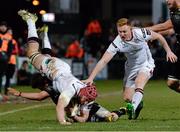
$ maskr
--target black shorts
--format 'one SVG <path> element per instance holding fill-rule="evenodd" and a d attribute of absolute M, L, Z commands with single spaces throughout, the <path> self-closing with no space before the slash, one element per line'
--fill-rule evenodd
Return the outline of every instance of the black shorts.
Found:
<path fill-rule="evenodd" d="M 178 61 L 175 63 L 171 63 L 169 62 L 168 77 L 170 79 L 176 79 L 180 80 L 180 44 L 178 43 L 176 44 L 175 45 L 173 50 L 172 50 L 176 55 L 178 57 Z"/>

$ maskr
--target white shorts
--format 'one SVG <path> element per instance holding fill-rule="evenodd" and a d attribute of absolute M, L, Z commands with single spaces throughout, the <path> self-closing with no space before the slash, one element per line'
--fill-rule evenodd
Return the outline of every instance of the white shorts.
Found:
<path fill-rule="evenodd" d="M 49 79 L 53 80 L 54 78 L 52 76 L 53 72 L 57 70 L 58 70 L 59 73 L 66 74 L 71 74 L 71 69 L 69 65 L 65 62 L 58 58 L 54 57 L 45 57 L 43 61 L 42 62 L 40 72 L 41 73 L 45 74 Z"/>
<path fill-rule="evenodd" d="M 135 88 L 135 80 L 139 72 L 140 73 L 141 72 L 146 73 L 149 79 L 152 77 L 154 68 L 149 66 L 143 66 L 143 67 L 135 69 L 131 69 L 127 67 L 126 69 L 125 67 L 125 75 L 123 80 L 124 86 L 125 87 L 131 88 Z"/>

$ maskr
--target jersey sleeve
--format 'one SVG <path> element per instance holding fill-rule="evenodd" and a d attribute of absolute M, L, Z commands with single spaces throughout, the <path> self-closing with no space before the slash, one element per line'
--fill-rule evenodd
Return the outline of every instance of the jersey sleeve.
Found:
<path fill-rule="evenodd" d="M 60 93 L 59 92 L 54 90 L 52 87 L 53 86 L 51 86 L 47 87 L 44 91 L 46 91 L 50 96 L 50 97 L 55 104 L 57 104 Z"/>
<path fill-rule="evenodd" d="M 111 43 L 106 51 L 110 53 L 114 56 L 119 50 L 118 46 L 117 46 L 119 42 L 119 36 L 117 36 L 112 43 Z"/>

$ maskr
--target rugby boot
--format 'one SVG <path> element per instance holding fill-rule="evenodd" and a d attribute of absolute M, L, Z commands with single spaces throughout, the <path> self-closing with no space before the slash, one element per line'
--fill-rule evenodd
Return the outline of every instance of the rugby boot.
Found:
<path fill-rule="evenodd" d="M 18 13 L 18 15 L 20 15 L 24 21 L 28 21 L 26 20 L 30 19 L 35 22 L 38 20 L 38 17 L 34 14 L 27 12 L 29 11 L 23 10 L 19 10 Z"/>
<path fill-rule="evenodd" d="M 128 118 L 129 120 L 133 119 L 134 115 L 134 108 L 132 104 L 131 103 L 127 103 L 127 108 L 126 106 Z"/>
<path fill-rule="evenodd" d="M 118 116 L 119 117 L 123 115 L 126 115 L 127 113 L 127 109 L 125 107 L 121 107 L 119 110 L 111 111 L 117 114 Z"/>
<path fill-rule="evenodd" d="M 43 33 L 47 33 L 48 31 L 48 26 L 46 25 L 44 25 L 36 31 Z"/>
<path fill-rule="evenodd" d="M 137 119 L 143 107 L 143 102 L 142 100 L 135 111 L 135 113 L 133 119 Z"/>

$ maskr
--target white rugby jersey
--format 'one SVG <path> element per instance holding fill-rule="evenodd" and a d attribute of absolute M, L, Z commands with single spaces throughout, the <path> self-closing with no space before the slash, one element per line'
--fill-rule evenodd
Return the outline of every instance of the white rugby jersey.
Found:
<path fill-rule="evenodd" d="M 42 65 L 41 72 L 47 76 L 47 77 L 53 81 L 53 89 L 59 91 L 59 93 L 65 95 L 67 103 L 71 100 L 72 97 L 77 96 L 78 92 L 79 94 L 80 89 L 85 87 L 86 85 L 83 83 L 78 79 L 72 75 L 70 66 L 65 62 L 58 58 L 54 57 L 47 57 L 43 60 Z M 54 77 L 53 79 L 52 74 L 55 71 L 57 71 L 55 76 Z"/>
<path fill-rule="evenodd" d="M 60 96 L 63 95 L 64 98 L 65 96 L 65 104 L 68 105 L 70 101 L 73 97 L 77 97 L 80 90 L 80 89 L 85 87 L 87 85 L 83 83 L 78 79 L 71 74 L 59 74 L 53 81 L 53 89 L 57 90 L 61 93 Z"/>
<path fill-rule="evenodd" d="M 107 52 L 111 53 L 114 56 L 117 52 L 121 52 L 124 53 L 127 58 L 126 65 L 127 67 L 136 68 L 140 67 L 146 64 L 147 66 L 147 64 L 152 67 L 155 67 L 153 58 L 152 57 L 151 53 L 147 44 L 147 40 L 148 42 L 150 40 L 152 36 L 150 31 L 144 28 L 133 28 L 132 31 L 133 38 L 129 41 L 123 41 L 119 35 L 118 35 L 110 45 L 107 50 Z"/>

